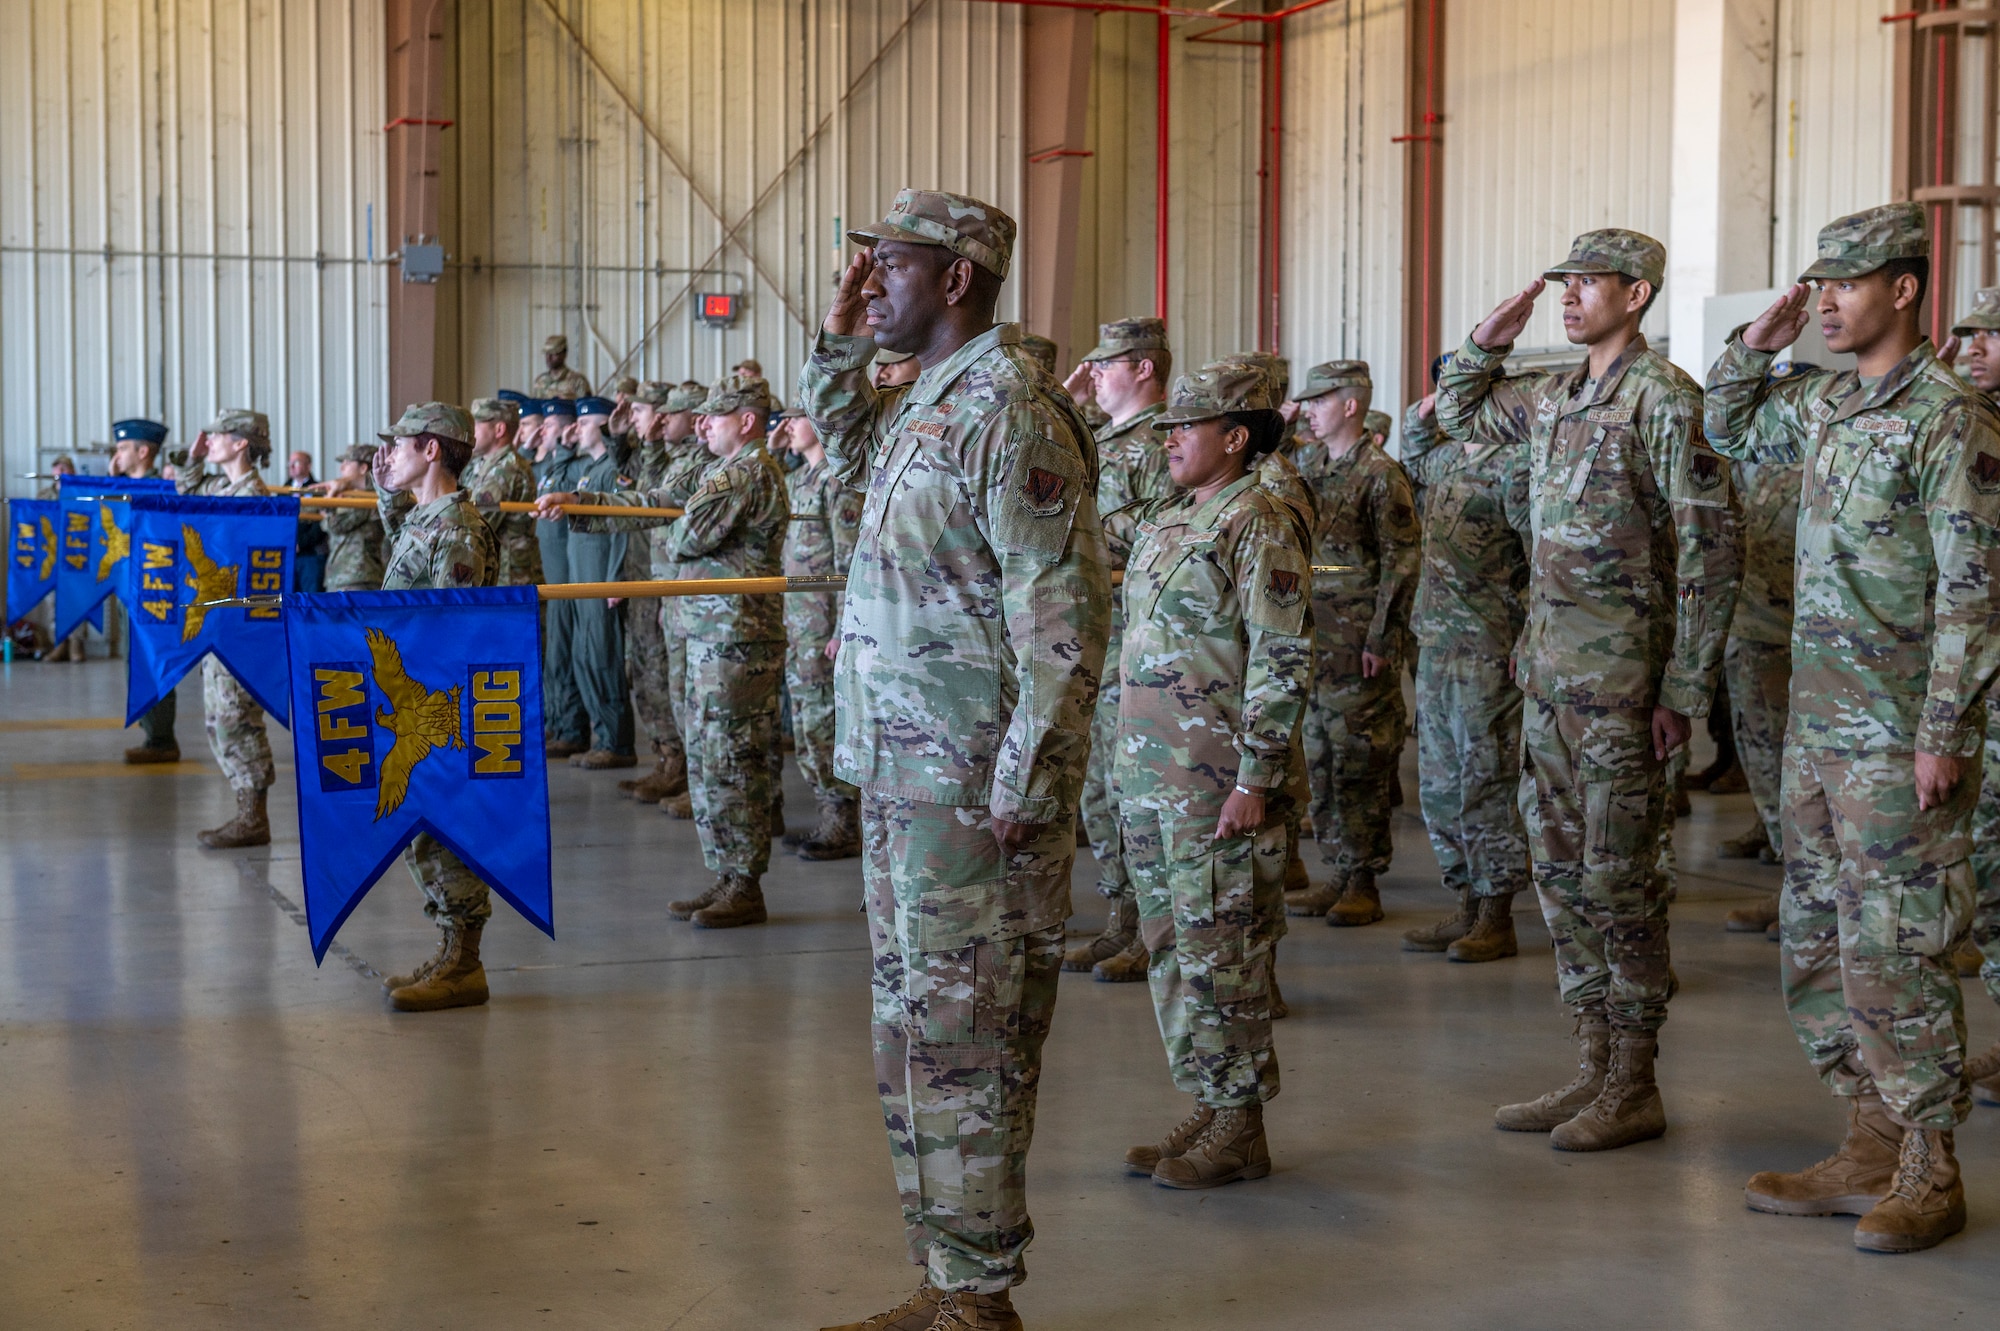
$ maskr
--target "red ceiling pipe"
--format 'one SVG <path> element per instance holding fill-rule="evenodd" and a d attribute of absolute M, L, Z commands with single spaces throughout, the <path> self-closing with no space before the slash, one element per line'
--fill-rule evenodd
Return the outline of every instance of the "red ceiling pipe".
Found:
<path fill-rule="evenodd" d="M 1170 133 L 1170 19 L 1163 2 L 1157 22 L 1156 129 L 1155 305 L 1157 317 L 1164 319 L 1168 316 L 1169 179 Z"/>

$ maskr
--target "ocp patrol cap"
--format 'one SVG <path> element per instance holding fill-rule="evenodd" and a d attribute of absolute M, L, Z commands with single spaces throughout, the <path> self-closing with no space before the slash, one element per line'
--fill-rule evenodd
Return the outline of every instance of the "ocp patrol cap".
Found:
<path fill-rule="evenodd" d="M 639 385 L 632 395 L 632 400 L 637 403 L 655 408 L 664 408 L 669 397 L 675 389 L 675 385 L 664 381 L 647 381 Z"/>
<path fill-rule="evenodd" d="M 1958 321 L 1951 330 L 1953 336 L 1964 336 L 1975 332 L 2000 330 L 2000 287 L 1981 288 L 1976 294 L 1973 310 Z"/>
<path fill-rule="evenodd" d="M 1894 259 L 1928 257 L 1931 247 L 1925 206 L 1913 201 L 1878 206 L 1836 219 L 1819 230 L 1816 261 L 1801 274 L 1800 280 L 1855 278 L 1875 271 Z"/>
<path fill-rule="evenodd" d="M 1357 387 L 1373 388 L 1369 364 L 1362 360 L 1336 360 L 1315 365 L 1309 369 L 1293 399 L 1299 401 L 1306 401 L 1344 388 Z"/>
<path fill-rule="evenodd" d="M 1606 228 L 1587 232 L 1575 237 L 1567 260 L 1545 271 L 1544 279 L 1557 279 L 1566 274 L 1593 274 L 1616 273 L 1631 279 L 1648 281 L 1657 289 L 1664 281 L 1665 249 L 1661 242 L 1638 232 L 1621 228 Z"/>
<path fill-rule="evenodd" d="M 559 333 L 546 336 L 543 345 L 543 354 L 567 354 L 568 348 L 567 336 Z"/>
<path fill-rule="evenodd" d="M 1043 336 L 1024 332 L 1019 343 L 1021 350 L 1042 365 L 1045 370 L 1053 376 L 1057 367 L 1058 346 L 1055 342 Z"/>
<path fill-rule="evenodd" d="M 704 401 L 694 410 L 705 416 L 729 415 L 747 411 L 768 412 L 772 405 L 768 383 L 760 377 L 723 378 L 710 388 Z"/>
<path fill-rule="evenodd" d="M 224 409 L 203 428 L 203 433 L 210 434 L 239 436 L 248 439 L 269 439 L 269 418 L 263 413 L 247 409 Z"/>
<path fill-rule="evenodd" d="M 1241 360 L 1225 360 L 1212 363 L 1193 373 L 1180 376 L 1175 380 L 1169 407 L 1155 419 L 1156 425 L 1169 426 L 1218 418 L 1228 413 L 1276 409 L 1279 399 L 1268 372 L 1263 368 Z"/>
<path fill-rule="evenodd" d="M 476 398 L 470 405 L 470 416 L 476 422 L 498 421 L 514 425 L 518 420 L 519 414 L 517 404 L 503 397 Z"/>
<path fill-rule="evenodd" d="M 669 393 L 664 408 L 671 413 L 698 411 L 706 400 L 708 393 L 707 387 L 697 381 L 689 380 L 681 383 Z"/>
<path fill-rule="evenodd" d="M 1287 399 L 1290 380 L 1289 361 L 1274 354 L 1258 351 L 1231 353 L 1210 364 L 1234 364 L 1250 366 L 1259 370 L 1267 376 L 1277 401 L 1281 402 Z"/>
<path fill-rule="evenodd" d="M 427 434 L 462 443 L 471 443 L 473 438 L 472 420 L 464 409 L 453 404 L 434 401 L 408 405 L 395 424 L 378 436 L 384 441 Z"/>
<path fill-rule="evenodd" d="M 163 442 L 167 435 L 167 428 L 164 424 L 143 418 L 132 418 L 114 422 L 112 429 L 114 442 L 133 440 L 157 445 Z"/>
<path fill-rule="evenodd" d="M 1154 350 L 1169 351 L 1170 347 L 1165 319 L 1147 316 L 1115 320 L 1099 325 L 1098 344 L 1082 358 L 1086 362 L 1111 360 L 1136 351 Z"/>
<path fill-rule="evenodd" d="M 939 191 L 904 188 L 898 192 L 883 221 L 871 227 L 848 230 L 848 238 L 864 246 L 885 240 L 942 247 L 977 264 L 1004 280 L 1008 275 L 1017 228 L 1014 219 L 996 207 L 967 196 Z"/>

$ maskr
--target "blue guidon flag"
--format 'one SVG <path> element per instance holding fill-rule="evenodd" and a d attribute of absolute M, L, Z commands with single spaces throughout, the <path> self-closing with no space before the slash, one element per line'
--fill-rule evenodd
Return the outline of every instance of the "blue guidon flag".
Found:
<path fill-rule="evenodd" d="M 368 890 L 420 831 L 432 835 L 532 923 L 553 937 L 549 803 L 543 737 L 538 599 L 533 586 L 499 588 L 298 594 L 285 597 L 305 903 L 314 955 L 321 960 L 335 933 Z"/>
<path fill-rule="evenodd" d="M 10 545 L 7 582 L 7 615 L 10 626 L 25 618 L 55 587 L 59 545 L 58 536 L 60 513 L 58 500 L 13 499 L 8 501 L 9 541 Z"/>
<path fill-rule="evenodd" d="M 86 619 L 102 632 L 104 599 L 122 590 L 129 547 L 129 497 L 174 495 L 174 483 L 167 479 L 65 476 L 59 481 L 58 556 L 56 571 L 55 638 L 59 642 Z"/>
<path fill-rule="evenodd" d="M 289 583 L 299 504 L 294 497 L 203 497 L 168 495 L 135 497 L 130 503 L 130 553 L 124 592 L 129 626 L 127 724 L 134 722 L 164 696 L 203 656 L 212 652 L 266 712 L 285 725 L 290 713 L 282 613 L 277 599 Z M 214 603 L 245 597 L 271 597 L 269 605 L 223 606 Z"/>

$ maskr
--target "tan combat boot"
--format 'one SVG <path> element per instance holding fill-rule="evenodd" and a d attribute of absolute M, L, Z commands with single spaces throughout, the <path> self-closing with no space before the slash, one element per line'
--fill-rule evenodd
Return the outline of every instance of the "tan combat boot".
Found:
<path fill-rule="evenodd" d="M 1962 978 L 1969 978 L 1978 976 L 1983 965 L 1984 957 L 1977 947 L 1969 941 L 1964 942 L 1952 953 L 1951 960 L 1957 974 Z"/>
<path fill-rule="evenodd" d="M 587 751 L 588 744 L 553 738 L 545 738 L 545 757 L 551 761 L 569 758 Z"/>
<path fill-rule="evenodd" d="M 1760 819 L 1747 831 L 1739 836 L 1718 843 L 1716 853 L 1718 858 L 1739 859 L 1758 859 L 1771 848 L 1767 830 Z"/>
<path fill-rule="evenodd" d="M 124 751 L 123 759 L 126 764 L 135 765 L 173 763 L 180 761 L 181 751 L 177 745 L 157 747 L 143 745 L 130 748 Z"/>
<path fill-rule="evenodd" d="M 219 827 L 200 832 L 197 839 L 202 846 L 213 849 L 241 848 L 269 844 L 270 836 L 266 805 L 266 791 L 262 789 L 234 791 L 238 811 L 236 817 Z"/>
<path fill-rule="evenodd" d="M 687 789 L 684 769 L 676 773 L 663 756 L 656 761 L 654 769 L 644 777 L 619 781 L 618 787 L 623 795 L 643 803 L 655 803 L 683 792 Z"/>
<path fill-rule="evenodd" d="M 1479 899 L 1477 917 L 1470 932 L 1464 937 L 1450 944 L 1446 951 L 1447 959 L 1452 962 L 1479 963 L 1518 956 L 1518 945 L 1512 912 L 1512 893 Z"/>
<path fill-rule="evenodd" d="M 1131 1147 L 1125 1154 L 1127 1172 L 1135 1176 L 1151 1176 L 1161 1160 L 1175 1157 L 1184 1153 L 1217 1112 L 1211 1107 L 1197 1101 L 1189 1115 L 1173 1128 L 1157 1143 Z"/>
<path fill-rule="evenodd" d="M 1791 1173 L 1765 1171 L 1752 1176 L 1745 1188 L 1745 1203 L 1750 1209 L 1771 1214 L 1805 1216 L 1836 1214 L 1865 1215 L 1888 1194 L 1895 1180 L 1903 1129 L 1889 1116 L 1878 1094 L 1850 1098 L 1848 1130 L 1833 1156 Z"/>
<path fill-rule="evenodd" d="M 1764 933 L 1776 925 L 1779 913 L 1778 899 L 1775 893 L 1751 906 L 1730 910 L 1725 917 L 1725 930 L 1729 932 Z"/>
<path fill-rule="evenodd" d="M 1323 884 L 1297 889 L 1288 888 L 1285 893 L 1286 914 L 1298 917 L 1324 917 L 1329 909 L 1341 898 L 1344 888 L 1344 880 L 1336 877 Z"/>
<path fill-rule="evenodd" d="M 696 912 L 719 903 L 729 885 L 727 874 L 719 874 L 713 884 L 698 896 L 690 899 L 669 900 L 666 907 L 668 914 L 676 920 L 689 920 Z"/>
<path fill-rule="evenodd" d="M 409 1012 L 432 1011 L 485 1004 L 489 999 L 489 990 L 480 957 L 480 942 L 483 925 L 448 923 L 446 927 L 446 949 L 444 957 L 415 983 L 390 991 L 389 1000 L 393 1010 Z"/>
<path fill-rule="evenodd" d="M 636 755 L 616 753 L 600 749 L 592 749 L 583 753 L 572 755 L 568 761 L 571 766 L 587 770 L 605 770 L 631 768 L 637 765 Z"/>
<path fill-rule="evenodd" d="M 1089 971 L 1099 963 L 1125 951 L 1138 936 L 1138 913 L 1136 902 L 1130 898 L 1116 897 L 1111 899 L 1108 920 L 1102 932 L 1081 946 L 1065 950 L 1061 969 L 1073 972 Z"/>
<path fill-rule="evenodd" d="M 936 1318 L 931 1324 L 931 1331 L 1022 1331 L 1023 1321 L 1012 1307 L 1010 1291 L 1003 1291 L 991 1294 L 956 1291 L 945 1294 L 940 1303 Z"/>
<path fill-rule="evenodd" d="M 1854 1231 L 1855 1246 L 1865 1251 L 1899 1253 L 1927 1250 L 1963 1230 L 1966 1224 L 1966 1202 L 1958 1164 L 1954 1155 L 1954 1134 L 1949 1131 L 1911 1129 L 1904 1132 L 1896 1177 L 1888 1195 L 1861 1218 Z"/>
<path fill-rule="evenodd" d="M 1327 911 L 1325 918 L 1327 925 L 1337 927 L 1353 927 L 1367 925 L 1385 918 L 1373 871 L 1355 870 L 1347 879 L 1339 898 Z"/>
<path fill-rule="evenodd" d="M 819 823 L 799 846 L 797 853 L 801 860 L 817 862 L 859 857 L 862 851 L 857 799 L 835 795 L 815 796 L 819 806 Z"/>
<path fill-rule="evenodd" d="M 1607 1076 L 1596 1098 L 1573 1118 L 1551 1130 L 1551 1146 L 1558 1150 L 1583 1152 L 1615 1149 L 1663 1136 L 1666 1130 L 1665 1107 L 1654 1077 L 1657 1032 L 1613 1030 Z"/>
<path fill-rule="evenodd" d="M 766 923 L 768 916 L 758 876 L 739 872 L 724 874 L 725 885 L 719 900 L 692 913 L 692 922 L 697 928 L 722 929 Z"/>
<path fill-rule="evenodd" d="M 934 1324 L 943 1294 L 926 1280 L 917 1291 L 894 1308 L 861 1321 L 824 1328 L 820 1331 L 928 1331 Z"/>
<path fill-rule="evenodd" d="M 1136 933 L 1124 949 L 1092 966 L 1092 977 L 1096 982 L 1115 983 L 1142 981 L 1147 978 L 1151 954 L 1143 938 Z"/>
<path fill-rule="evenodd" d="M 1264 1131 L 1261 1103 L 1246 1106 L 1217 1108 L 1204 1128 L 1180 1155 L 1162 1158 L 1151 1176 L 1158 1185 L 1184 1190 L 1196 1190 L 1221 1186 L 1234 1181 L 1263 1178 L 1270 1173 L 1271 1165 Z"/>
<path fill-rule="evenodd" d="M 1997 1042 L 1984 1053 L 1967 1060 L 1965 1074 L 1971 1085 L 1974 1098 L 1980 1104 L 2000 1106 L 2000 1042 Z"/>
<path fill-rule="evenodd" d="M 1472 928 L 1476 912 L 1475 901 L 1471 887 L 1461 889 L 1458 912 L 1431 924 L 1408 930 L 1402 936 L 1402 951 L 1431 953 L 1445 951 L 1451 944 L 1464 937 Z"/>
<path fill-rule="evenodd" d="M 1496 1126 L 1507 1131 L 1548 1132 L 1568 1121 L 1596 1098 L 1605 1077 L 1609 1058 L 1609 1025 L 1602 1009 L 1577 1012 L 1575 1032 L 1579 1048 L 1579 1073 L 1571 1082 L 1532 1101 L 1499 1107 L 1495 1115 Z"/>
<path fill-rule="evenodd" d="M 664 798 L 659 801 L 659 808 L 673 818 L 680 820 L 691 820 L 693 815 L 691 792 L 684 790 L 677 795 Z"/>
<path fill-rule="evenodd" d="M 417 983 L 426 977 L 444 962 L 449 952 L 449 932 L 440 928 L 437 947 L 432 955 L 408 973 L 385 977 L 382 983 L 386 993 Z"/>

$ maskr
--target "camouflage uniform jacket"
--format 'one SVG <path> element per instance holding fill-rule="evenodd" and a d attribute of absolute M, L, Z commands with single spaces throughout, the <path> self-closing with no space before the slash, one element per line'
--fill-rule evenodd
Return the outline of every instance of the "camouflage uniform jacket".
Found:
<path fill-rule="evenodd" d="M 1136 513 L 1131 506 L 1139 501 L 1168 496 L 1175 490 L 1167 471 L 1163 436 L 1152 422 L 1165 408 L 1164 402 L 1148 406 L 1120 425 L 1106 424 L 1095 431 L 1100 467 L 1096 496 L 1113 569 L 1123 569 L 1136 538 Z"/>
<path fill-rule="evenodd" d="M 761 438 L 744 444 L 734 457 L 708 468 L 699 486 L 685 498 L 685 513 L 664 528 L 659 551 L 669 563 L 675 580 L 779 576 L 789 513 L 784 478 Z M 706 642 L 768 642 L 784 640 L 782 594 L 702 596 L 671 598 L 678 612 L 669 631 Z M 678 501 L 657 490 L 591 494 L 589 501 L 631 507 L 671 506 Z"/>
<path fill-rule="evenodd" d="M 565 399 L 573 401 L 591 394 L 591 386 L 586 376 L 566 366 L 560 370 L 546 370 L 537 375 L 530 388 L 530 396 L 541 399 Z"/>
<path fill-rule="evenodd" d="M 1260 456 L 1254 470 L 1260 485 L 1266 492 L 1283 501 L 1294 514 L 1302 529 L 1310 532 L 1316 520 L 1319 499 L 1291 456 L 1283 447 Z"/>
<path fill-rule="evenodd" d="M 944 805 L 985 806 L 1012 822 L 1047 823 L 1075 816 L 1110 620 L 1109 568 L 1096 502 L 1097 465 L 1094 439 L 1070 400 L 1019 347 L 1019 326 L 1004 323 L 973 339 L 910 385 L 881 394 L 866 379 L 873 339 L 820 333 L 802 372 L 802 399 L 838 476 L 869 488 L 847 586 L 836 677 L 839 723 L 835 754 L 838 775 L 873 793 Z"/>
<path fill-rule="evenodd" d="M 1423 537 L 1422 560 L 1411 625 L 1419 646 L 1445 651 L 1468 650 L 1500 657 L 1512 655 L 1525 623 L 1528 580 L 1529 484 L 1527 451 L 1520 443 L 1484 442 L 1470 447 L 1449 439 L 1412 404 L 1403 415 L 1401 436 L 1405 467 L 1420 489 Z"/>
<path fill-rule="evenodd" d="M 1744 573 L 1729 631 L 1731 637 L 1759 643 L 1789 644 L 1793 633 L 1797 529 L 1804 468 L 1802 463 L 1738 461 L 1732 464 L 1743 510 Z"/>
<path fill-rule="evenodd" d="M 385 565 L 386 532 L 377 513 L 363 508 L 330 508 L 323 511 L 323 528 L 328 538 L 329 547 L 324 574 L 324 586 L 328 591 L 373 590 L 380 587 Z"/>
<path fill-rule="evenodd" d="M 1420 539 L 1409 481 L 1401 466 L 1365 436 L 1337 460 L 1322 445 L 1306 452 L 1301 472 L 1317 499 L 1311 555 L 1313 564 L 1352 566 L 1356 571 L 1315 573 L 1312 579 L 1313 617 L 1321 650 L 1340 658 L 1322 664 L 1341 675 L 1361 675 L 1360 651 L 1393 660 L 1402 658 L 1418 571 Z"/>
<path fill-rule="evenodd" d="M 802 466 L 786 478 L 791 515 L 784 543 L 783 571 L 786 576 L 845 574 L 851 562 L 859 529 L 864 496 L 843 484 L 824 460 L 819 464 Z M 804 650 L 822 649 L 838 627 L 842 600 L 840 591 L 817 593 L 790 593 L 784 599 L 784 619 L 788 639 Z"/>
<path fill-rule="evenodd" d="M 535 533 L 535 520 L 527 513 L 501 513 L 496 506 L 503 502 L 530 502 L 536 497 L 537 487 L 533 469 L 517 450 L 510 447 L 484 457 L 473 457 L 460 478 L 461 486 L 486 518 L 494 532 L 499 552 L 499 566 L 494 585 L 530 585 L 542 582 L 541 554 Z"/>
<path fill-rule="evenodd" d="M 667 444 L 663 441 L 641 439 L 633 435 L 631 452 L 626 464 L 630 490 L 645 491 L 656 489 L 664 478 L 670 459 Z M 654 546 L 663 530 L 655 527 L 628 544 L 620 576 L 627 580 L 641 580 L 653 577 L 655 559 Z"/>
<path fill-rule="evenodd" d="M 391 495 L 378 491 L 378 513 L 393 542 L 382 582 L 383 591 L 418 590 L 493 586 L 499 565 L 498 543 L 489 525 L 464 489 L 459 489 L 423 505 L 395 504 Z"/>
<path fill-rule="evenodd" d="M 1309 562 L 1293 515 L 1250 474 L 1201 504 L 1185 493 L 1144 504 L 1123 590 L 1127 623 L 1120 662 L 1121 690 L 1114 782 L 1122 797 L 1166 814 L 1171 859 L 1191 858 L 1207 845 L 1181 842 L 1173 827 L 1175 817 L 1188 817 L 1191 836 L 1213 837 L 1213 821 L 1236 783 L 1267 790 L 1282 785 L 1300 761 L 1296 742 L 1311 689 L 1314 654 Z"/>
<path fill-rule="evenodd" d="M 1496 379 L 1507 351 L 1487 352 L 1469 338 L 1443 372 L 1436 397 L 1438 423 L 1452 438 L 1528 445 L 1531 482 L 1532 550 L 1527 626 L 1515 669 L 1525 694 L 1551 704 L 1629 709 L 1659 705 L 1692 717 L 1708 714 L 1740 576 L 1740 535 L 1728 467 L 1702 440 L 1700 388 L 1638 336 L 1593 386 L 1586 367 Z"/>
<path fill-rule="evenodd" d="M 1750 350 L 1738 338 L 1731 341 L 1709 374 L 1706 422 L 1710 440 L 1729 457 L 1805 464 L 1797 537 L 1791 739 L 1810 748 L 1967 756 L 1980 751 L 1987 693 L 2000 659 L 2000 488 L 2000 424 L 1989 404 L 1939 362 L 1926 339 L 1870 390 L 1850 371 L 1808 373 L 1773 383 L 1765 379 L 1771 356 Z"/>
<path fill-rule="evenodd" d="M 260 474 L 254 469 L 247 473 L 241 481 L 231 482 L 225 471 L 202 460 L 192 460 L 178 454 L 174 459 L 177 473 L 175 482 L 177 493 L 185 495 L 235 497 L 260 496 L 268 495 L 270 491 Z"/>

